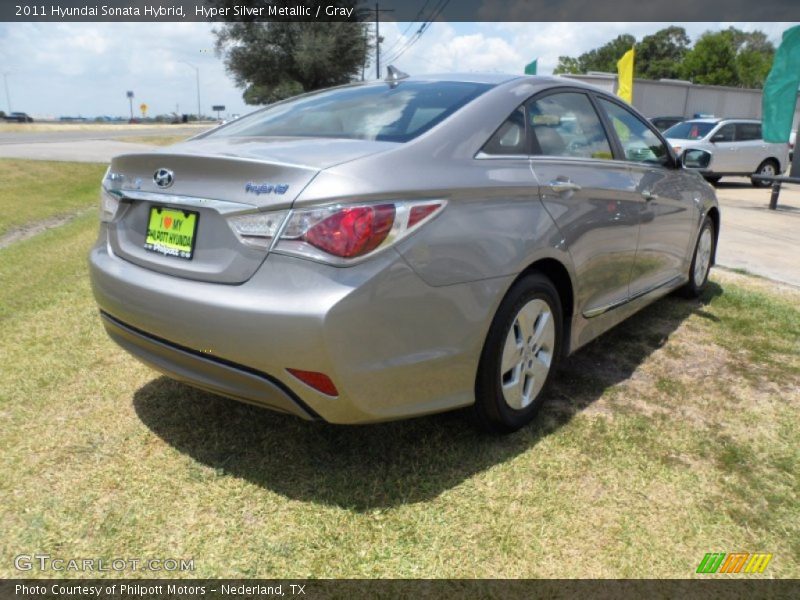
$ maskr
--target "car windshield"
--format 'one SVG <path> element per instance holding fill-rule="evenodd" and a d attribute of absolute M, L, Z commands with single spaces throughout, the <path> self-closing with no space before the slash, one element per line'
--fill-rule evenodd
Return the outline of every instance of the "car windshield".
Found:
<path fill-rule="evenodd" d="M 263 136 L 296 137 L 325 137 L 402 142 L 406 142 L 423 133 L 493 86 L 489 84 L 466 82 L 445 82 L 407 81 L 392 86 L 388 84 L 360 85 L 333 89 L 303 96 L 276 104 L 252 114 L 214 132 L 210 136 L 240 137 Z"/>
<path fill-rule="evenodd" d="M 693 140 L 700 139 L 704 137 L 715 127 L 716 123 L 693 121 L 686 121 L 675 125 L 666 130 L 663 134 L 665 138 Z"/>

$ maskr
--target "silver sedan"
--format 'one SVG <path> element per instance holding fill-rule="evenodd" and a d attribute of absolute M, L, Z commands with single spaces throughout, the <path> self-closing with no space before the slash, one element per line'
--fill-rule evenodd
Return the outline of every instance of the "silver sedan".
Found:
<path fill-rule="evenodd" d="M 171 377 L 211 392 L 306 418 L 338 423 L 367 423 L 470 407 L 483 427 L 504 433 L 522 427 L 536 415 L 559 360 L 658 298 L 678 288 L 690 296 L 702 293 L 714 256 L 721 217 L 714 192 L 698 173 L 684 169 L 655 127 L 628 105 L 597 89 L 567 79 L 492 75 L 409 77 L 392 70 L 387 80 L 328 89 L 280 102 L 170 148 L 115 157 L 102 183 L 100 235 L 90 255 L 92 285 L 107 333 L 134 356 Z"/>

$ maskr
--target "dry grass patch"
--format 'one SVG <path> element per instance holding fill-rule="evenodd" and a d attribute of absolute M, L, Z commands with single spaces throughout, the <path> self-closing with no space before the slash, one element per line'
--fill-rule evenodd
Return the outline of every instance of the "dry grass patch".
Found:
<path fill-rule="evenodd" d="M 134 143 L 148 144 L 158 146 L 168 146 L 187 140 L 187 135 L 164 135 L 158 136 L 152 135 L 154 136 L 135 136 L 120 138 L 119 141 Z"/>

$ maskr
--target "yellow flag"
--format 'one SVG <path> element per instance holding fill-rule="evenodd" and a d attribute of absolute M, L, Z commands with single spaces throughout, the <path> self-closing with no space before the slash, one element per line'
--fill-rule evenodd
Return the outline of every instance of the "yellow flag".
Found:
<path fill-rule="evenodd" d="M 618 72 L 618 86 L 617 95 L 630 104 L 632 104 L 633 96 L 633 83 L 634 61 L 634 49 L 632 48 L 617 62 Z"/>

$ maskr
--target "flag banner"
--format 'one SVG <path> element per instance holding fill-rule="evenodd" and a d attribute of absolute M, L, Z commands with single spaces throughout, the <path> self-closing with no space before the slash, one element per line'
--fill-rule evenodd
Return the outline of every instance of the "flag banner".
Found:
<path fill-rule="evenodd" d="M 634 49 L 632 48 L 617 62 L 618 72 L 618 85 L 617 96 L 632 105 L 633 99 L 633 83 L 634 61 Z"/>
<path fill-rule="evenodd" d="M 797 101 L 798 86 L 800 85 L 800 24 L 785 31 L 780 45 L 775 54 L 772 67 L 764 86 L 762 98 L 763 130 L 763 139 L 768 142 L 785 143 L 789 141 L 794 113 Z"/>

